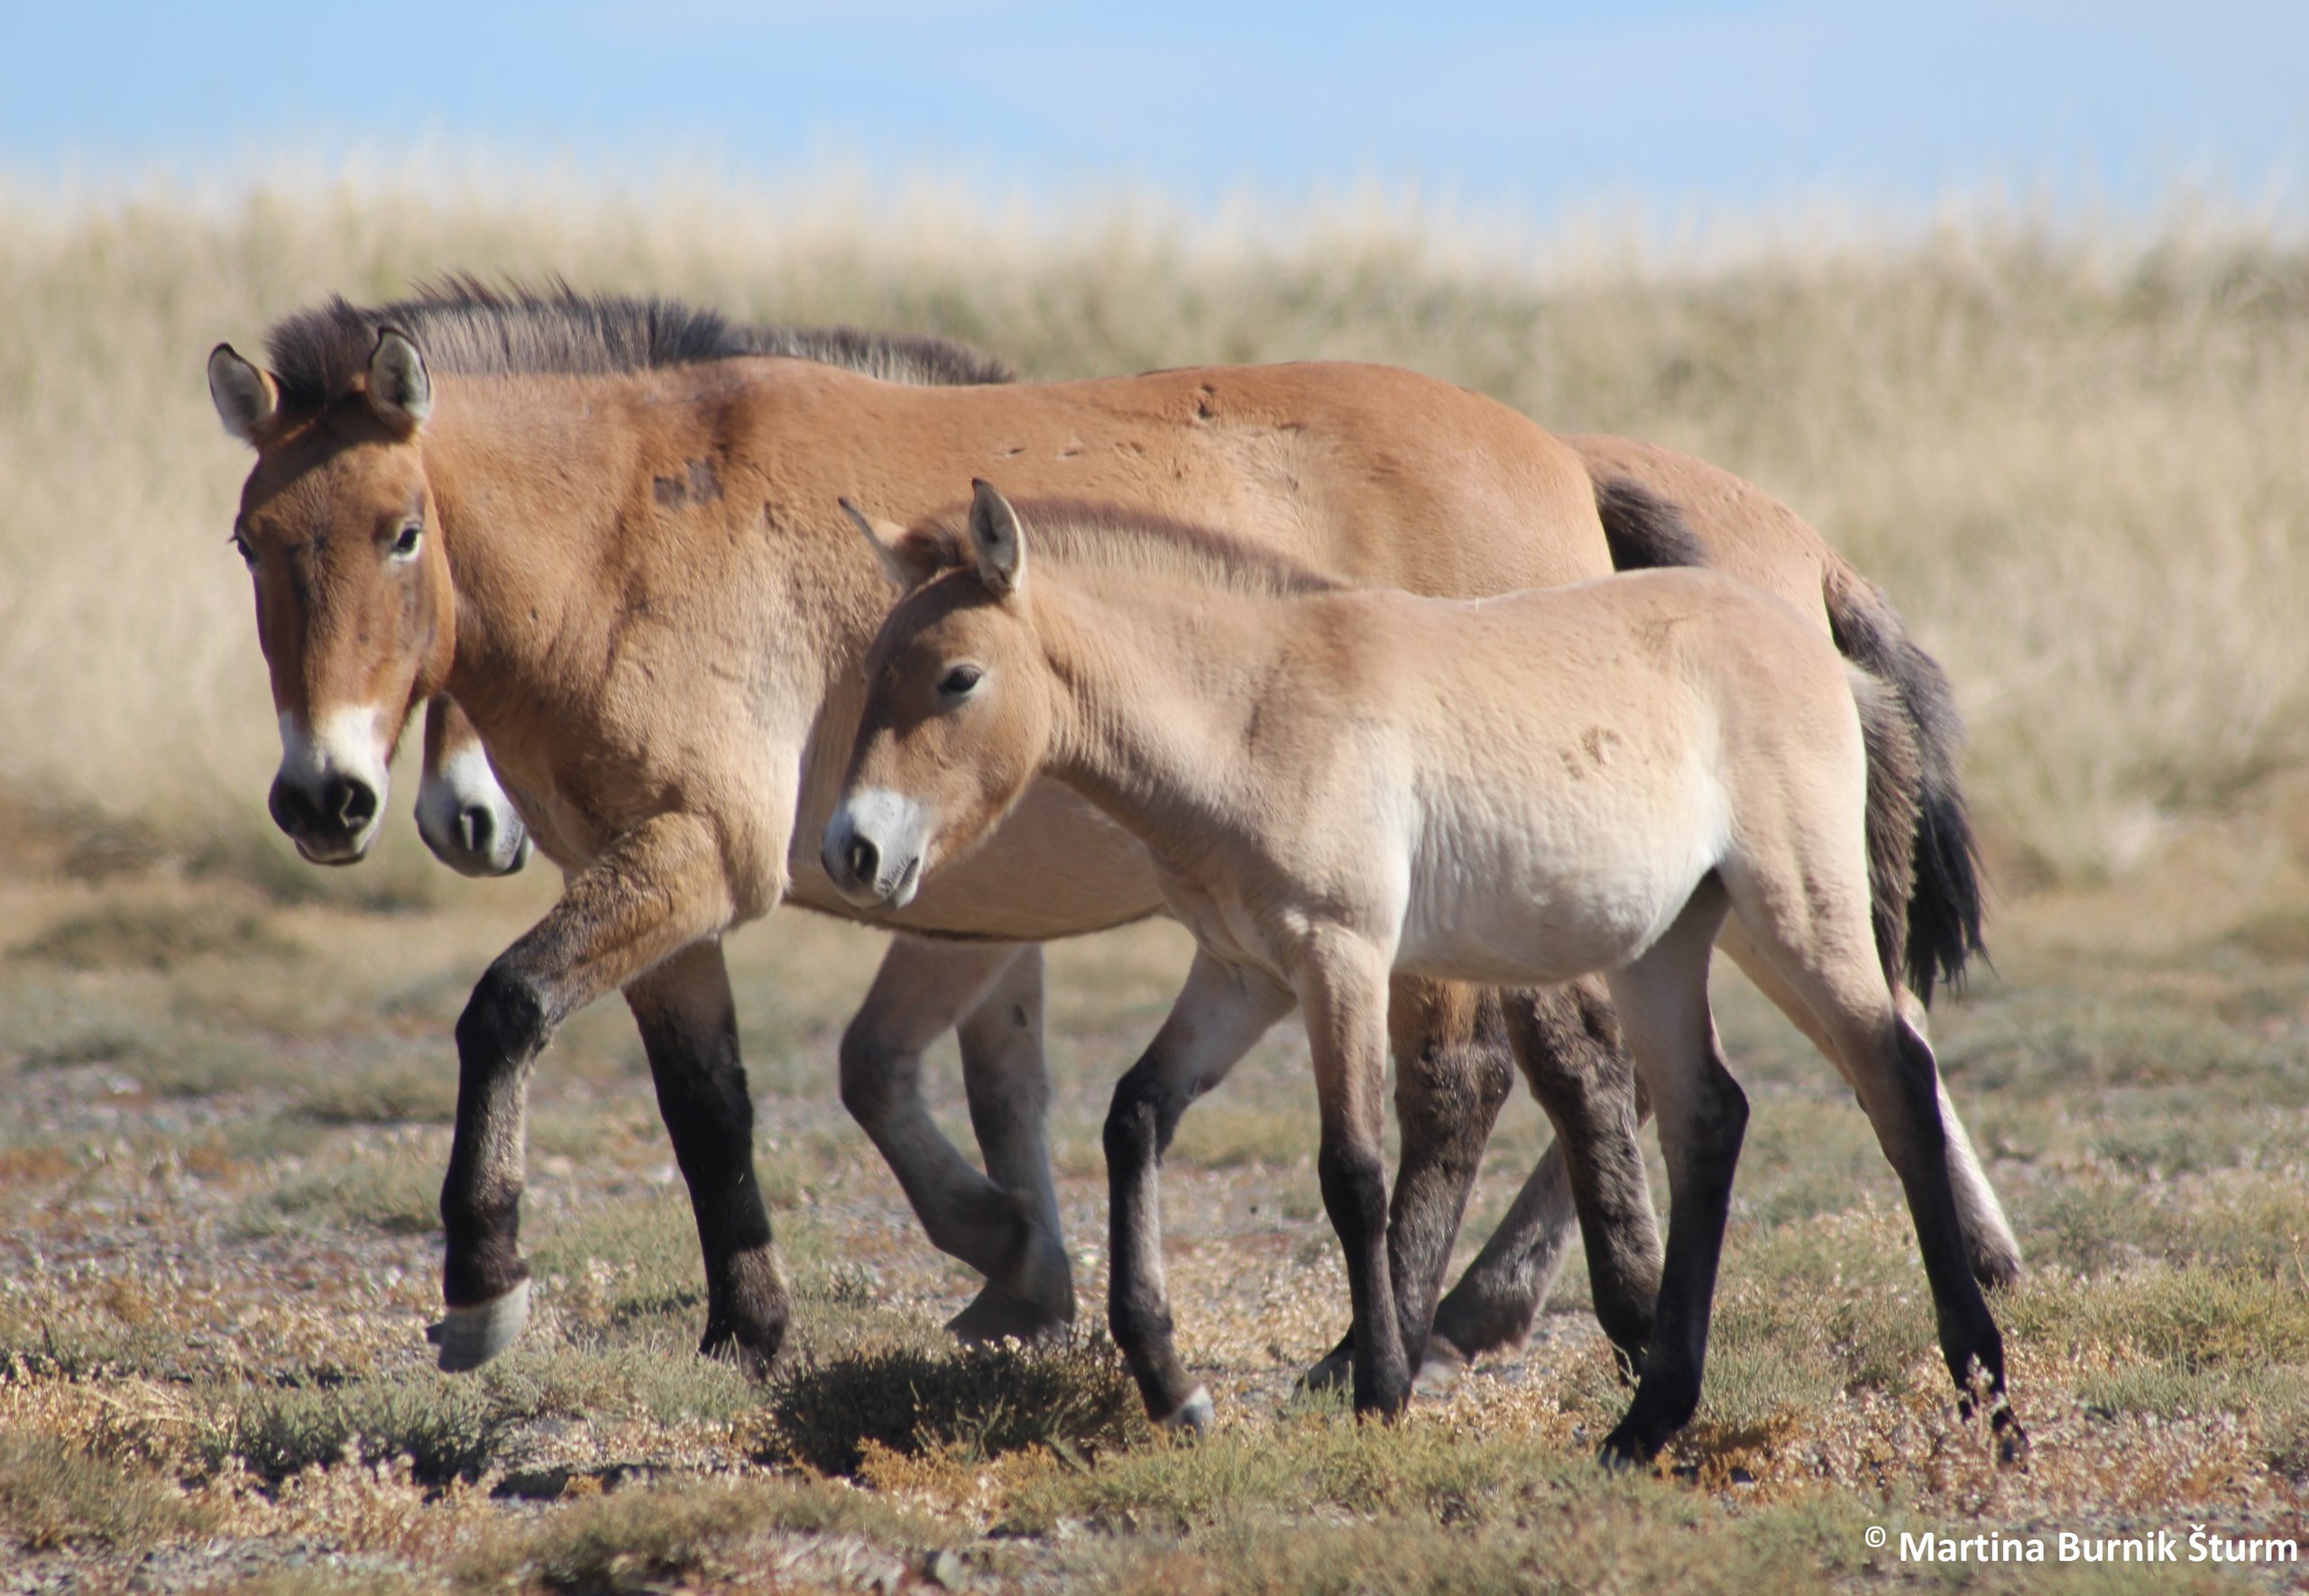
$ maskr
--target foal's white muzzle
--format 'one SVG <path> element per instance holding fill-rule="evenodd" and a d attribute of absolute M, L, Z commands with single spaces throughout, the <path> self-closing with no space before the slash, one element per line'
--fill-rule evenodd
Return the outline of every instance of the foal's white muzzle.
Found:
<path fill-rule="evenodd" d="M 494 877 L 519 872 L 530 858 L 531 843 L 526 826 L 479 747 L 470 744 L 455 751 L 437 771 L 428 770 L 421 780 L 415 809 L 419 830 L 428 848 L 443 863 L 468 876 Z"/>
<path fill-rule="evenodd" d="M 317 729 L 309 729 L 290 714 L 279 717 L 283 755 L 267 801 L 270 813 L 308 861 L 325 865 L 348 865 L 361 860 L 375 839 L 389 789 L 389 775 L 378 730 L 380 719 L 373 709 L 334 713 Z"/>
<path fill-rule="evenodd" d="M 839 806 L 828 822 L 821 850 L 822 862 L 838 890 L 855 905 L 868 908 L 901 909 L 913 900 L 920 885 L 930 831 L 929 818 L 919 803 L 882 788 L 853 793 Z"/>

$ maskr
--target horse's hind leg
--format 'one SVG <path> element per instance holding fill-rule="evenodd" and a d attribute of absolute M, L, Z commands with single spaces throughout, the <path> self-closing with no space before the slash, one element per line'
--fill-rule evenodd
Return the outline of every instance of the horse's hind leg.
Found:
<path fill-rule="evenodd" d="M 1069 1266 L 1059 1234 L 1036 1210 L 1036 1197 L 1008 1191 L 971 1165 L 940 1131 L 919 1094 L 921 1054 L 933 1040 L 985 1001 L 1023 954 L 1017 945 L 939 943 L 898 936 L 894 939 L 864 1002 L 842 1039 L 840 1052 L 842 1100 L 883 1154 L 934 1244 L 972 1267 L 1024 1305 L 1035 1317 L 1020 1321 L 1040 1329 L 1072 1318 L 1073 1301 Z"/>
<path fill-rule="evenodd" d="M 1725 912 L 1724 892 L 1712 879 L 1704 882 L 1670 931 L 1640 960 L 1609 977 L 1611 991 L 1656 1115 L 1670 1188 L 1670 1225 L 1656 1309 L 1634 1398 L 1626 1415 L 1603 1443 L 1600 1454 L 1608 1464 L 1647 1462 L 1691 1417 L 1700 1395 L 1711 1307 L 1733 1181 L 1748 1113 L 1745 1097 L 1722 1062 L 1707 1001 L 1706 977 L 1714 937 Z"/>
<path fill-rule="evenodd" d="M 1661 1277 L 1661 1251 L 1637 1132 L 1642 1114 L 1632 1064 L 1624 1050 L 1619 1026 L 1604 994 L 1585 984 L 1508 993 L 1506 1011 L 1510 1036 L 1532 1088 L 1553 1124 L 1585 1246 L 1597 1320 L 1632 1369 L 1650 1339 Z"/>
<path fill-rule="evenodd" d="M 1187 1105 L 1219 1082 L 1265 1031 L 1292 1009 L 1292 995 L 1254 972 L 1234 969 L 1199 953 L 1182 990 L 1146 1051 L 1117 1084 L 1102 1134 L 1109 1182 L 1109 1328 L 1155 1423 L 1200 1429 L 1211 1419 L 1211 1403 L 1206 1390 L 1188 1375 L 1176 1354 L 1162 1255 L 1159 1165 Z"/>
<path fill-rule="evenodd" d="M 787 1301 L 754 1167 L 752 1107 L 739 1052 L 735 1011 L 720 942 L 702 940 L 628 985 L 625 995 L 641 1034 L 663 1118 L 690 1194 L 705 1268 L 708 1291 L 706 1324 L 699 1350 L 709 1355 L 731 1355 L 757 1379 L 767 1373 L 784 1337 Z"/>
<path fill-rule="evenodd" d="M 1025 1204 L 1047 1235 L 1063 1242 L 1063 1230 L 1054 1189 L 1045 1133 L 1051 1095 L 1044 1050 L 1044 960 L 1039 946 L 1022 949 L 957 1026 L 962 1075 L 971 1121 L 989 1179 Z M 989 1281 L 947 1327 L 965 1342 L 1036 1338 L 1063 1324 L 1045 1308 Z"/>
<path fill-rule="evenodd" d="M 1936 1069 L 1935 1079 L 1939 1114 L 1944 1129 L 1948 1165 L 1973 1275 L 1982 1285 L 1993 1288 L 2010 1284 L 2023 1268 L 2019 1244 L 1995 1190 L 1987 1179 L 1964 1125 Z M 1800 997 L 1757 948 L 1745 929 L 1736 920 L 1726 925 L 1717 945 L 1842 1072 L 1845 1068 L 1829 1034 Z M 1920 1038 L 1926 1036 L 1922 1007 L 1903 989 L 1902 1013 Z"/>
<path fill-rule="evenodd" d="M 1934 1299 L 1943 1354 L 1969 1414 L 1976 1375 L 1984 1375 L 1990 1387 L 1993 1424 L 2005 1460 L 2017 1459 L 2026 1449 L 2027 1440 L 2007 1401 L 2001 1334 L 1973 1273 L 1955 1185 L 1937 1069 L 1928 1044 L 1902 1014 L 1884 981 L 1863 919 L 1843 928 L 1817 924 L 1806 934 L 1790 934 L 1773 922 L 1771 903 L 1817 903 L 1833 898 L 1806 884 L 1775 893 L 1743 894 L 1739 907 L 1758 950 L 1817 1018 L 1903 1186 Z"/>

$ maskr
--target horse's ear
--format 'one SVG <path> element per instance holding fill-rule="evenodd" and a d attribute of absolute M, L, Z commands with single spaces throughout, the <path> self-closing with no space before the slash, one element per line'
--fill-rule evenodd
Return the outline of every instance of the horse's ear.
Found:
<path fill-rule="evenodd" d="M 432 408 L 433 398 L 429 377 L 422 354 L 411 337 L 391 326 L 382 328 L 368 363 L 366 392 L 371 408 L 391 426 L 413 434 L 422 427 Z"/>
<path fill-rule="evenodd" d="M 975 479 L 968 527 L 975 548 L 979 575 L 991 592 L 998 598 L 1011 596 L 1023 587 L 1026 573 L 1026 551 L 1023 527 L 1012 505 L 989 482 Z"/>
<path fill-rule="evenodd" d="M 914 591 L 952 565 L 952 551 L 943 537 L 914 535 L 896 524 L 869 517 L 845 497 L 838 500 L 841 509 L 873 549 L 887 577 L 901 594 Z"/>
<path fill-rule="evenodd" d="M 280 412 L 279 387 L 270 375 L 237 353 L 227 343 L 215 346 L 207 361 L 207 380 L 212 400 L 227 434 L 253 446 Z"/>

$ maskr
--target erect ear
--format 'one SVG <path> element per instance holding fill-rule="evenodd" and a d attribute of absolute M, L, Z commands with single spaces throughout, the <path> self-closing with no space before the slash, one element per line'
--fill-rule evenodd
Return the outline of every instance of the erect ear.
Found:
<path fill-rule="evenodd" d="M 974 479 L 969 528 L 976 554 L 979 574 L 990 592 L 998 598 L 1011 595 L 1022 590 L 1026 574 L 1026 549 L 1022 525 L 1013 507 L 998 490 L 983 480 Z"/>
<path fill-rule="evenodd" d="M 429 414 L 433 399 L 428 374 L 421 353 L 412 338 L 391 326 L 382 328 L 368 364 L 366 391 L 369 404 L 387 424 L 412 433 L 419 429 Z"/>
<path fill-rule="evenodd" d="M 279 390 L 271 377 L 235 352 L 228 344 L 219 344 L 213 349 L 207 362 L 207 380 L 212 400 L 227 434 L 253 446 L 279 412 Z"/>
<path fill-rule="evenodd" d="M 910 533 L 897 524 L 869 517 L 845 497 L 838 500 L 841 509 L 874 550 L 887 578 L 903 593 L 911 592 L 959 563 L 950 540 L 943 535 Z"/>

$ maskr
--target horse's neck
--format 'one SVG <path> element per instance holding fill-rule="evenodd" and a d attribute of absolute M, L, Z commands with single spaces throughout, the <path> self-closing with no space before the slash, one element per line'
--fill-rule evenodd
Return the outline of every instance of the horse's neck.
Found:
<path fill-rule="evenodd" d="M 1158 858 L 1180 867 L 1237 822 L 1247 793 L 1240 769 L 1256 702 L 1253 678 L 1275 636 L 1258 623 L 1283 619 L 1246 613 L 1254 601 L 1219 593 L 1200 603 L 1166 589 L 1136 595 L 1127 605 L 1104 592 L 1053 583 L 1038 600 L 1043 645 L 1056 683 L 1051 774 L 1080 792 L 1149 844 Z"/>

